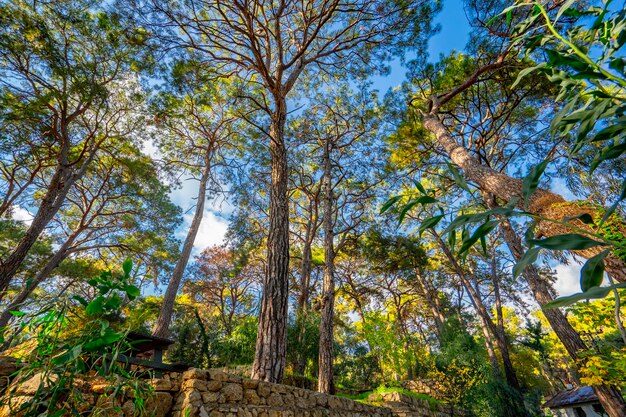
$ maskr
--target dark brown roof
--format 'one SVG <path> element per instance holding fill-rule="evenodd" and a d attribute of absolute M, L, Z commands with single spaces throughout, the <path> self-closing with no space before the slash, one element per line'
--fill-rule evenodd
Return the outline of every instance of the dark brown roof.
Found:
<path fill-rule="evenodd" d="M 562 391 L 557 394 L 545 403 L 544 402 L 544 407 L 551 408 L 557 408 L 567 406 L 571 406 L 577 404 L 597 402 L 598 398 L 593 391 L 592 387 L 588 386 L 583 386 L 578 388 Z"/>
<path fill-rule="evenodd" d="M 136 331 L 132 331 L 127 334 L 126 339 L 133 344 L 133 347 L 138 350 L 143 351 L 150 350 L 154 348 L 159 348 L 163 349 L 170 345 L 174 343 L 174 341 L 169 339 L 163 338 L 142 333 Z"/>

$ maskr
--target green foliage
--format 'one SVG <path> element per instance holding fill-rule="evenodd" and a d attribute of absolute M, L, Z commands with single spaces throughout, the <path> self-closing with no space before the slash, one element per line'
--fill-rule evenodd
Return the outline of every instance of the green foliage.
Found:
<path fill-rule="evenodd" d="M 319 335 L 320 317 L 319 312 L 313 311 L 307 311 L 296 315 L 295 320 L 291 320 L 288 324 L 287 333 L 287 362 L 290 368 L 291 373 L 296 377 L 303 377 L 311 380 L 317 377 L 319 349 Z M 297 375 L 298 367 L 304 365 L 302 375 Z"/>
<path fill-rule="evenodd" d="M 417 393 L 400 387 L 381 385 L 373 390 L 368 391 L 353 395 L 346 393 L 339 393 L 338 396 L 340 397 L 352 399 L 352 400 L 367 403 L 371 403 L 376 404 L 378 401 L 375 394 L 392 393 L 396 392 L 401 393 L 410 397 L 426 401 L 431 408 L 444 404 L 441 401 L 422 393 Z M 374 394 L 374 400 L 369 399 L 372 394 Z"/>
<path fill-rule="evenodd" d="M 250 365 L 253 361 L 257 327 L 257 318 L 252 316 L 245 316 L 238 319 L 230 333 L 226 333 L 223 324 L 217 317 L 200 314 L 197 306 L 179 303 L 178 302 L 171 328 L 171 337 L 177 342 L 167 351 L 167 359 L 171 362 L 181 362 L 200 368 L 223 367 L 242 365 Z"/>
<path fill-rule="evenodd" d="M 9 402 L 19 384 L 29 380 L 40 383 L 31 400 L 19 406 L 19 412 L 26 416 L 39 416 L 43 412 L 51 415 L 78 414 L 80 409 L 86 405 L 80 389 L 80 379 L 87 375 L 102 377 L 114 387 L 111 397 L 123 396 L 126 389 L 134 390 L 137 410 L 143 410 L 143 401 L 150 393 L 150 388 L 127 373 L 117 360 L 118 356 L 129 351 L 131 347 L 124 337 L 130 328 L 124 328 L 119 319 L 120 308 L 124 299 L 131 301 L 138 295 L 139 289 L 131 284 L 130 274 L 132 267 L 131 260 L 126 260 L 121 274 L 108 271 L 88 281 L 96 296 L 90 300 L 77 295 L 52 303 L 32 315 L 20 315 L 26 332 L 32 335 L 32 339 L 25 343 L 23 357 L 27 365 L 19 371 L 4 400 Z"/>

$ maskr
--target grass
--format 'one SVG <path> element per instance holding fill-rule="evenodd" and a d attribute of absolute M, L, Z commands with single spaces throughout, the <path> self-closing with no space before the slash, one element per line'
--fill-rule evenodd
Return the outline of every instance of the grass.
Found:
<path fill-rule="evenodd" d="M 399 392 L 411 397 L 416 398 L 427 401 L 431 409 L 436 406 L 442 404 L 442 402 L 425 394 L 420 393 L 416 393 L 400 387 L 387 387 L 382 385 L 377 388 L 371 391 L 364 392 L 359 394 L 353 395 L 345 393 L 338 393 L 337 396 L 350 399 L 361 402 L 369 403 L 368 399 L 371 394 L 378 394 L 394 392 Z"/>

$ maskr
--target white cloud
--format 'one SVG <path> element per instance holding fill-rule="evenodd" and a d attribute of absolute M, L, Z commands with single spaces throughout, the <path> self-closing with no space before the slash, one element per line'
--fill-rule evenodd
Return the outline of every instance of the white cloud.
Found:
<path fill-rule="evenodd" d="M 227 222 L 213 213 L 212 211 L 205 211 L 198 233 L 194 242 L 194 248 L 200 251 L 209 246 L 222 244 L 224 241 L 228 226 Z"/>
<path fill-rule="evenodd" d="M 226 234 L 228 226 L 227 222 L 208 208 L 203 214 L 203 216 L 198 233 L 194 242 L 194 253 L 198 253 L 207 247 L 224 243 L 225 234 Z M 184 240 L 193 219 L 193 212 L 183 215 L 184 222 L 183 225 L 176 234 L 179 239 Z"/>
<path fill-rule="evenodd" d="M 221 197 L 208 200 L 206 204 L 199 230 L 194 243 L 194 253 L 197 253 L 209 246 L 223 244 L 228 227 L 228 223 L 225 217 L 232 213 L 232 207 L 230 203 Z M 198 180 L 191 178 L 181 181 L 181 187 L 173 190 L 170 195 L 172 201 L 183 209 L 183 224 L 179 229 L 176 234 L 179 239 L 184 240 L 192 221 L 195 210 L 195 205 L 197 201 L 198 185 Z"/>
<path fill-rule="evenodd" d="M 13 211 L 12 218 L 15 220 L 19 221 L 23 221 L 26 225 L 30 226 L 30 223 L 31 225 L 33 219 L 33 215 L 27 210 L 23 208 L 18 205 L 14 205 L 13 207 L 12 205 L 12 213 Z"/>
<path fill-rule="evenodd" d="M 555 288 L 559 296 L 567 296 L 581 291 L 580 286 L 580 273 L 581 265 L 578 264 L 572 261 L 569 265 L 561 264 L 558 265 L 554 268 L 556 272 L 557 280 L 554 285 Z"/>

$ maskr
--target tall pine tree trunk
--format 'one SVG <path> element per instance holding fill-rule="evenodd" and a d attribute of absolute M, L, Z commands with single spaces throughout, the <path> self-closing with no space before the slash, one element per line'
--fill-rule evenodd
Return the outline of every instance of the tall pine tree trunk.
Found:
<path fill-rule="evenodd" d="M 571 358 L 577 363 L 579 359 L 579 354 L 587 350 L 587 346 L 559 309 L 545 309 L 543 313 L 554 331 L 563 344 Z M 626 416 L 626 404 L 618 388 L 614 386 L 602 385 L 596 385 L 593 389 L 603 407 L 610 417 L 621 417 Z M 542 278 L 534 265 L 530 265 L 525 268 L 523 273 L 536 300 L 541 306 L 554 299 L 550 285 Z M 506 243 L 517 262 L 524 255 L 524 249 L 521 240 L 507 219 L 499 224 Z"/>
<path fill-rule="evenodd" d="M 270 203 L 270 225 L 267 246 L 267 266 L 261 302 L 254 363 L 251 378 L 270 382 L 279 383 L 283 381 L 286 354 L 286 330 L 288 307 L 289 229 L 289 213 L 287 187 L 288 183 L 288 166 L 287 153 L 284 141 L 284 134 L 287 112 L 285 99 L 277 99 L 275 112 L 272 116 L 270 132 L 271 176 Z"/>
<path fill-rule="evenodd" d="M 70 236 L 40 270 L 32 280 L 24 285 L 20 291 L 10 302 L 5 309 L 0 315 L 0 328 L 7 326 L 10 320 L 13 316 L 10 312 L 20 308 L 20 306 L 30 295 L 69 254 L 68 249 L 74 241 L 78 233 L 75 232 Z"/>
<path fill-rule="evenodd" d="M 431 312 L 435 326 L 436 335 L 440 343 L 442 340 L 442 335 L 445 317 L 441 304 L 437 296 L 436 291 L 424 277 L 419 269 L 415 269 L 415 282 L 417 285 L 417 289 L 426 302 Z"/>
<path fill-rule="evenodd" d="M 320 338 L 319 345 L 319 360 L 318 391 L 323 393 L 334 394 L 335 389 L 333 375 L 333 327 L 335 288 L 334 275 L 335 271 L 334 260 L 335 256 L 334 245 L 333 217 L 334 201 L 332 186 L 330 150 L 331 144 L 327 141 L 324 154 L 324 215 L 323 219 L 324 237 L 324 254 L 325 258 L 322 299 L 321 304 Z"/>
<path fill-rule="evenodd" d="M 207 185 L 210 175 L 210 164 L 207 157 L 205 161 L 205 165 L 199 182 L 196 207 L 193 219 L 184 242 L 181 254 L 177 262 L 167 287 L 157 321 L 153 330 L 153 335 L 159 337 L 166 338 L 169 334 L 169 329 L 174 309 L 176 297 L 186 268 L 192 251 L 194 242 L 198 232 L 203 217 L 206 198 L 206 191 Z"/>
<path fill-rule="evenodd" d="M 454 268 L 463 285 L 468 292 L 471 301 L 479 317 L 481 324 L 489 328 L 489 333 L 493 335 L 502 359 L 507 384 L 517 391 L 520 395 L 520 409 L 524 409 L 524 415 L 528 415 L 523 404 L 519 381 L 511 360 L 507 341 L 502 328 L 502 333 L 494 323 L 477 290 L 472 284 L 466 273 L 461 267 L 456 258 L 449 248 L 434 229 L 429 230 Z"/>
<path fill-rule="evenodd" d="M 478 184 L 483 192 L 489 193 L 506 202 L 517 201 L 517 206 L 535 215 L 560 222 L 566 217 L 573 217 L 585 213 L 589 214 L 593 217 L 598 214 L 595 208 L 583 205 L 567 203 L 563 197 L 550 191 L 538 188 L 529 199 L 528 207 L 524 207 L 523 181 L 509 176 L 482 164 L 454 140 L 436 112 L 436 107 L 432 112 L 423 114 L 423 126 L 435 136 L 438 143 L 443 147 L 453 163 L 462 169 L 466 178 Z M 614 254 L 609 254 L 605 259 L 605 268 L 608 274 L 620 282 L 626 282 L 626 263 Z M 537 231 L 540 236 L 551 236 L 573 232 L 568 226 L 550 221 L 539 221 Z M 572 251 L 576 254 L 588 259 L 601 252 L 605 247 L 597 246 L 584 250 Z M 592 231 L 591 227 L 576 219 L 572 224 L 582 229 Z"/>

